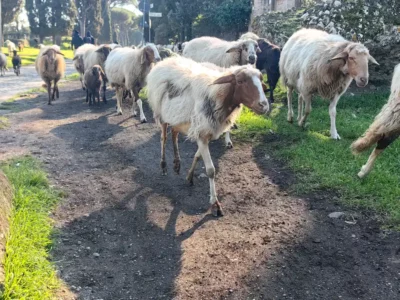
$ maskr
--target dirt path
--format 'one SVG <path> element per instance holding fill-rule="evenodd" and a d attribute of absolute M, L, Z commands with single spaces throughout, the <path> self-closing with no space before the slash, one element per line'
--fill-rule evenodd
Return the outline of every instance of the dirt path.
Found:
<path fill-rule="evenodd" d="M 60 275 L 80 299 L 307 299 L 369 299 L 373 300 L 400 299 L 400 235 L 380 230 L 376 222 L 359 214 L 354 214 L 354 222 L 346 223 L 344 219 L 330 219 L 327 214 L 341 210 L 333 193 L 322 192 L 302 198 L 290 196 L 284 191 L 295 179 L 289 171 L 275 162 L 262 150 L 251 145 L 239 145 L 226 152 L 221 141 L 212 142 L 211 151 L 217 170 L 217 189 L 227 215 L 216 220 L 208 212 L 208 182 L 201 163 L 197 170 L 195 186 L 189 187 L 185 181 L 185 175 L 195 152 L 195 146 L 181 137 L 182 175 L 173 175 L 171 142 L 168 146 L 169 176 L 162 176 L 159 168 L 160 154 L 159 130 L 154 124 L 147 106 L 145 112 L 150 123 L 140 124 L 137 119 L 128 118 L 128 108 L 123 116 L 116 116 L 114 110 L 115 100 L 105 106 L 89 108 L 83 101 L 84 95 L 76 81 L 61 88 L 61 98 L 52 106 L 46 105 L 46 96 L 40 96 L 36 99 L 17 101 L 20 111 L 10 116 L 11 128 L 0 132 L 0 160 L 16 155 L 30 153 L 44 162 L 54 184 L 66 192 L 67 196 L 54 215 L 61 233 L 52 254 Z"/>
<path fill-rule="evenodd" d="M 30 89 L 40 87 L 42 82 L 42 80 L 36 71 L 34 65 L 27 66 L 23 66 L 21 69 L 21 74 L 18 78 L 13 72 L 12 67 L 8 73 L 7 71 L 5 77 L 0 77 L 0 102 L 4 101 L 10 98 L 19 93 L 24 92 Z M 76 72 L 70 59 L 66 59 L 66 70 L 65 75 L 67 76 L 72 74 Z"/>

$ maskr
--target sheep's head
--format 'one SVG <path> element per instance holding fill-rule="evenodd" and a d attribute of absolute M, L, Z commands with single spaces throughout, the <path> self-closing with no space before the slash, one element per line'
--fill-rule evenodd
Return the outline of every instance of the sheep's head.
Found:
<path fill-rule="evenodd" d="M 159 52 L 154 44 L 147 44 L 143 49 L 143 54 L 141 60 L 141 64 L 143 64 L 146 62 L 149 64 L 155 63 L 160 61 L 161 59 Z"/>
<path fill-rule="evenodd" d="M 47 56 L 48 59 L 50 63 L 53 63 L 56 59 L 57 55 L 61 55 L 64 56 L 61 52 L 56 50 L 52 48 L 50 48 L 48 49 L 42 53 L 42 57 Z"/>
<path fill-rule="evenodd" d="M 369 62 L 379 65 L 377 61 L 370 55 L 367 48 L 361 44 L 357 43 L 351 43 L 340 53 L 336 55 L 336 56 L 329 60 L 330 63 L 337 63 L 341 71 L 345 74 L 349 74 L 355 80 L 358 87 L 365 87 L 368 83 L 369 78 L 368 63 Z"/>
<path fill-rule="evenodd" d="M 240 64 L 244 65 L 245 64 L 255 64 L 256 62 L 257 57 L 257 53 L 260 53 L 261 51 L 256 41 L 249 39 L 246 40 L 238 41 L 235 45 L 227 50 L 227 53 L 238 52 L 240 53 Z"/>
<path fill-rule="evenodd" d="M 97 79 L 100 81 L 107 81 L 106 75 L 105 74 L 102 68 L 98 65 L 94 65 L 92 68 L 92 75 Z"/>
<path fill-rule="evenodd" d="M 104 56 L 106 60 L 108 56 L 112 49 L 111 48 L 109 45 L 103 45 L 99 47 L 96 51 L 98 53 L 102 53 Z"/>
<path fill-rule="evenodd" d="M 267 88 L 262 81 L 262 76 L 261 72 L 256 69 L 249 66 L 244 66 L 237 69 L 233 72 L 217 79 L 213 84 L 225 84 L 230 83 L 233 89 L 233 101 L 234 105 L 238 105 L 242 104 L 253 110 L 255 112 L 259 114 L 267 113 L 269 110 L 269 103 L 266 97 L 264 92 Z"/>

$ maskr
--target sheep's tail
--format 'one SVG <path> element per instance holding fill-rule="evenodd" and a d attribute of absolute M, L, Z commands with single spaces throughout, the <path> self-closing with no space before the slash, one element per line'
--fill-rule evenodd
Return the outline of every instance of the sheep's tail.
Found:
<path fill-rule="evenodd" d="M 366 150 L 376 143 L 385 135 L 389 135 L 394 132 L 399 130 L 400 126 L 399 122 L 400 118 L 400 106 L 390 102 L 384 106 L 381 111 L 376 117 L 374 121 L 370 126 L 363 136 L 358 139 L 352 143 L 351 147 L 352 153 L 356 154 L 360 153 Z"/>

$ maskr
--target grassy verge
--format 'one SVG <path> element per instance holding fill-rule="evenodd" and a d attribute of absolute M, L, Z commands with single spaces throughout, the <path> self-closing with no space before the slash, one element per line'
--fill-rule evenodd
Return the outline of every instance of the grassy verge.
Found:
<path fill-rule="evenodd" d="M 31 157 L 23 157 L 1 165 L 2 169 L 14 188 L 13 208 L 10 220 L 10 226 L 6 244 L 6 257 L 4 263 L 5 275 L 4 292 L 1 299 L 54 299 L 57 291 L 61 284 L 52 265 L 48 259 L 50 246 L 52 242 L 50 238 L 53 228 L 49 213 L 55 206 L 60 196 L 55 190 L 50 187 L 46 174 L 41 168 L 39 163 Z"/>
<path fill-rule="evenodd" d="M 338 105 L 337 124 L 338 131 L 342 139 L 338 141 L 331 140 L 329 136 L 330 120 L 328 110 L 328 102 L 317 98 L 312 102 L 312 111 L 306 125 L 306 129 L 299 128 L 296 123 L 290 124 L 286 121 L 287 107 L 281 104 L 275 104 L 270 117 L 257 116 L 246 110 L 241 116 L 239 122 L 239 129 L 235 133 L 238 138 L 243 140 L 251 138 L 256 139 L 262 135 L 271 134 L 272 130 L 276 135 L 271 142 L 258 144 L 262 149 L 287 163 L 297 173 L 297 183 L 292 188 L 295 193 L 301 194 L 313 191 L 333 190 L 338 192 L 345 203 L 353 207 L 359 207 L 376 212 L 385 217 L 389 224 L 400 228 L 400 175 L 398 171 L 400 167 L 400 143 L 396 142 L 388 148 L 378 160 L 371 174 L 363 180 L 358 179 L 356 175 L 369 156 L 370 151 L 357 157 L 352 156 L 349 148 L 350 144 L 366 130 L 387 99 L 388 91 L 368 94 L 342 97 Z"/>
<path fill-rule="evenodd" d="M 34 64 L 36 58 L 39 53 L 39 49 L 35 48 L 27 47 L 22 52 L 18 52 L 18 54 L 21 58 L 22 64 L 24 66 Z M 67 49 L 69 50 L 62 50 L 60 51 L 64 54 L 65 58 L 72 59 L 73 57 L 73 50 Z M 8 55 L 8 48 L 4 47 L 0 49 L 2 50 L 1 51 L 7 55 Z M 12 57 L 8 57 L 8 67 L 10 68 L 12 67 L 11 58 Z"/>

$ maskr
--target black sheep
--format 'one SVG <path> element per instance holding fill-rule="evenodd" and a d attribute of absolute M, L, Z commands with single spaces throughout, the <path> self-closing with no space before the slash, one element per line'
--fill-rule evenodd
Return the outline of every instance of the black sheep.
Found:
<path fill-rule="evenodd" d="M 18 76 L 20 75 L 21 59 L 19 56 L 18 54 L 17 56 L 17 51 L 15 50 L 13 50 L 13 53 L 12 62 L 15 74 Z"/>
<path fill-rule="evenodd" d="M 274 100 L 273 92 L 277 84 L 280 77 L 279 64 L 280 57 L 281 51 L 279 47 L 271 43 L 265 39 L 261 38 L 257 40 L 259 47 L 262 52 L 257 54 L 257 59 L 256 66 L 260 71 L 265 70 L 267 74 L 268 80 L 269 89 L 270 95 L 270 100 L 273 104 Z"/>

